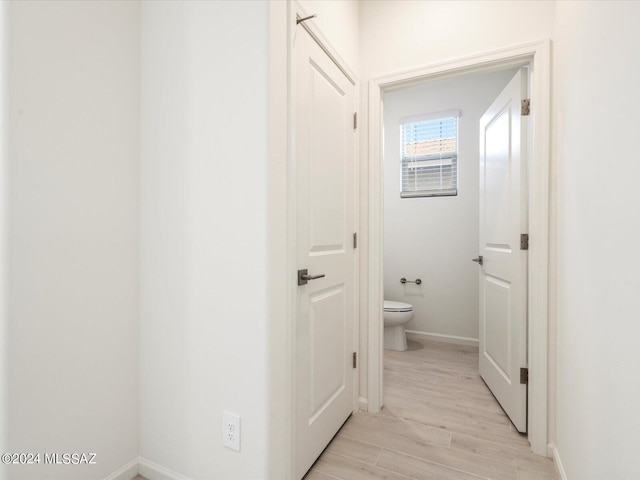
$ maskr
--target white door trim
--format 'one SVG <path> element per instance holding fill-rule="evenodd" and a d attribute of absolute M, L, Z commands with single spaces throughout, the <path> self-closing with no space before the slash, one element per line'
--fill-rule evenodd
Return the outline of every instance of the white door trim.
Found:
<path fill-rule="evenodd" d="M 528 400 L 528 435 L 533 452 L 547 456 L 547 392 L 548 252 L 550 132 L 550 74 L 551 70 L 550 39 L 526 44 L 448 61 L 375 78 L 369 81 L 369 156 L 368 160 L 369 180 L 369 223 L 368 294 L 368 412 L 378 412 L 382 406 L 383 300 L 383 224 L 382 125 L 382 94 L 385 90 L 407 85 L 429 79 L 446 77 L 510 66 L 531 65 L 531 143 L 529 175 L 529 226 L 530 240 L 528 280 L 528 359 L 529 377 Z"/>

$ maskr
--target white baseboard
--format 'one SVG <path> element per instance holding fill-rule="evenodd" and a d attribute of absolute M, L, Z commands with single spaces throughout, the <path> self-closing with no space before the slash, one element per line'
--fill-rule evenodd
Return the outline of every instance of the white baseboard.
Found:
<path fill-rule="evenodd" d="M 359 407 L 361 411 L 368 411 L 368 401 L 366 398 L 360 397 L 359 398 Z"/>
<path fill-rule="evenodd" d="M 405 330 L 409 337 L 414 336 L 427 339 L 432 341 L 462 345 L 472 346 L 479 347 L 479 339 L 474 338 L 449 335 L 417 331 L 409 330 Z"/>
<path fill-rule="evenodd" d="M 568 480 L 568 478 L 564 469 L 559 453 L 555 444 L 551 444 L 551 447 L 553 454 L 554 463 L 561 480 Z"/>
<path fill-rule="evenodd" d="M 150 461 L 140 456 L 138 460 L 139 463 L 138 468 L 139 474 L 150 480 L 191 480 L 183 476 L 160 465 Z"/>
<path fill-rule="evenodd" d="M 554 444 L 552 443 L 548 443 L 547 446 L 547 451 L 546 456 L 549 458 L 553 458 L 553 452 Z"/>
<path fill-rule="evenodd" d="M 138 475 L 138 470 L 139 460 L 140 459 L 136 458 L 108 476 L 103 479 L 105 480 L 130 480 Z"/>

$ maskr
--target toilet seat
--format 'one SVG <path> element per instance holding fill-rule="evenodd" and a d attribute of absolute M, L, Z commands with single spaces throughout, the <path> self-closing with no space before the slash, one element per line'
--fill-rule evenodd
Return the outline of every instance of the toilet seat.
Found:
<path fill-rule="evenodd" d="M 389 312 L 408 312 L 412 311 L 413 307 L 411 304 L 400 302 L 385 300 L 383 305 L 384 311 Z"/>

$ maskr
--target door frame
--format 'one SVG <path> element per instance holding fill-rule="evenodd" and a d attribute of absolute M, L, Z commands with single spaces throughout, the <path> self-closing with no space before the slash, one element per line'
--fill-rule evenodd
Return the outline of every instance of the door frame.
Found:
<path fill-rule="evenodd" d="M 534 453 L 547 456 L 548 378 L 548 307 L 549 205 L 551 47 L 550 39 L 538 41 L 425 66 L 418 68 L 377 77 L 369 81 L 368 104 L 368 167 L 369 175 L 368 284 L 363 278 L 361 295 L 366 294 L 368 298 L 367 407 L 369 412 L 378 413 L 383 405 L 383 238 L 384 233 L 383 204 L 382 95 L 386 90 L 406 86 L 427 80 L 457 76 L 475 72 L 530 65 L 531 127 L 528 188 L 529 192 L 529 234 L 527 332 L 529 380 L 528 389 L 528 438 Z"/>

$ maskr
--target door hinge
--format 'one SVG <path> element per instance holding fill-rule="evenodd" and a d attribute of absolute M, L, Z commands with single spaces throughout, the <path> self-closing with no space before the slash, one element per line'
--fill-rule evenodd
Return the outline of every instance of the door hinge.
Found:
<path fill-rule="evenodd" d="M 354 232 L 353 237 L 353 248 L 356 249 L 358 244 L 358 236 L 357 232 Z"/>
<path fill-rule="evenodd" d="M 520 384 L 528 384 L 528 368 L 520 368 Z"/>
<path fill-rule="evenodd" d="M 520 249 L 523 250 L 529 250 L 529 234 L 521 234 L 520 243 Z"/>
<path fill-rule="evenodd" d="M 353 368 L 356 368 L 357 366 L 357 353 L 355 352 L 353 352 L 352 362 L 353 366 Z"/>
<path fill-rule="evenodd" d="M 522 100 L 521 101 L 521 115 L 524 116 L 529 116 L 530 114 L 530 99 L 524 99 Z"/>
<path fill-rule="evenodd" d="M 357 112 L 354 112 L 353 119 L 353 129 L 356 130 L 358 126 L 358 119 Z"/>

